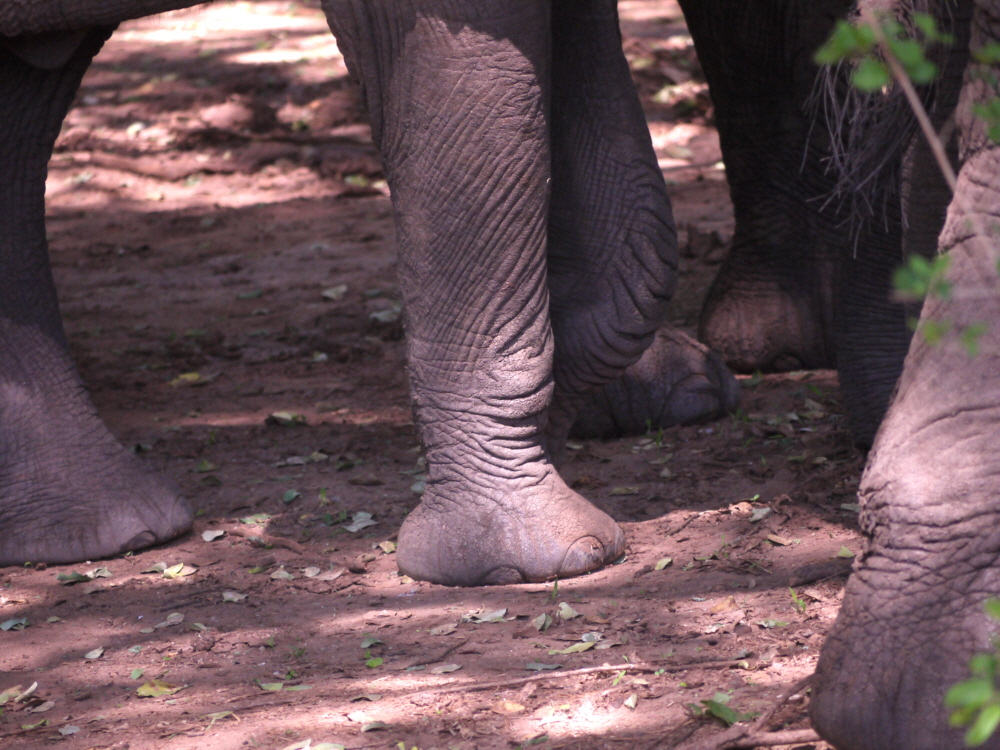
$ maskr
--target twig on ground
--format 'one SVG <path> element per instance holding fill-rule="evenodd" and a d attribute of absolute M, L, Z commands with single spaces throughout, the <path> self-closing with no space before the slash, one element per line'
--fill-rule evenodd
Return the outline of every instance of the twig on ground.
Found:
<path fill-rule="evenodd" d="M 751 727 L 751 731 L 758 732 L 763 730 L 774 715 L 789 699 L 810 685 L 813 675 L 810 674 L 793 685 L 787 690 L 779 694 L 771 707 L 762 714 L 754 723 Z"/>
<path fill-rule="evenodd" d="M 701 516 L 701 512 L 693 512 L 677 529 L 667 532 L 666 536 L 674 536 L 688 526 L 688 525 Z"/>
<path fill-rule="evenodd" d="M 692 750 L 695 748 L 707 750 L 751 750 L 752 748 L 767 747 L 778 745 L 791 745 L 808 742 L 815 742 L 821 739 L 813 729 L 789 730 L 770 732 L 753 732 L 746 728 L 736 725 L 709 744 L 692 746 Z M 741 729 L 743 733 L 734 733 L 733 736 L 723 741 L 723 737 L 737 729 Z"/>
<path fill-rule="evenodd" d="M 228 530 L 228 533 L 245 538 L 252 544 L 259 546 L 279 547 L 287 549 L 301 555 L 306 551 L 299 543 L 289 539 L 268 535 L 258 532 L 237 528 Z"/>
<path fill-rule="evenodd" d="M 436 656 L 428 657 L 415 661 L 407 665 L 404 669 L 409 669 L 418 666 L 423 666 L 441 662 L 457 649 L 467 644 L 469 640 L 468 638 L 450 646 Z"/>
<path fill-rule="evenodd" d="M 764 730 L 780 707 L 810 683 L 812 674 L 796 683 L 789 689 L 778 695 L 774 703 L 752 724 L 736 724 L 720 734 L 694 742 L 676 750 L 747 750 L 752 748 L 811 742 L 821 739 L 813 729 L 786 730 L 769 732 Z"/>
<path fill-rule="evenodd" d="M 675 672 L 701 668 L 714 669 L 738 666 L 746 660 L 725 660 L 687 663 L 683 664 L 658 664 L 638 663 L 589 667 L 557 672 L 553 671 L 527 677 L 479 684 L 463 684 L 458 686 L 421 691 L 425 693 L 441 694 L 459 692 L 467 692 L 515 686 L 544 680 L 557 679 L 602 672 L 608 673 L 624 671 L 645 672 Z"/>

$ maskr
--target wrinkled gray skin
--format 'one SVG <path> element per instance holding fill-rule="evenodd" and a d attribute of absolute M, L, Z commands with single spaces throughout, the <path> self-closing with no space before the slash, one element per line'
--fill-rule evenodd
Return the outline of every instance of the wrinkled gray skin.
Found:
<path fill-rule="evenodd" d="M 871 451 L 861 485 L 861 525 L 868 539 L 847 588 L 840 614 L 822 652 L 813 686 L 812 719 L 819 732 L 843 750 L 944 750 L 963 747 L 962 731 L 949 728 L 942 698 L 950 685 L 968 677 L 967 662 L 976 651 L 990 651 L 990 637 L 998 627 L 983 612 L 984 599 L 1000 596 L 1000 470 L 997 447 L 1000 436 L 1000 293 L 997 281 L 998 250 L 993 236 L 1000 196 L 1000 149 L 987 138 L 986 125 L 972 115 L 973 105 L 998 96 L 983 79 L 997 80 L 1000 68 L 969 65 L 954 114 L 962 164 L 954 200 L 950 204 L 939 244 L 952 257 L 948 276 L 956 288 L 950 300 L 928 299 L 920 319 L 950 321 L 953 328 L 988 322 L 978 356 L 970 358 L 953 339 L 932 347 L 918 335 L 913 339 L 895 397 Z M 977 0 L 972 25 L 972 50 L 1000 39 L 1000 1 Z M 984 747 L 1000 748 L 1000 737 L 994 736 Z M 959 19 L 967 9 L 960 5 L 953 11 Z"/>
<path fill-rule="evenodd" d="M 622 52 L 614 0 L 400 2 L 333 0 L 323 5 L 352 71 L 362 84 L 376 142 L 382 153 L 396 213 L 412 398 L 427 456 L 427 491 L 400 531 L 398 557 L 401 570 L 419 579 L 457 585 L 543 580 L 585 573 L 622 554 L 625 539 L 613 520 L 565 485 L 553 465 L 577 413 L 593 391 L 619 377 L 650 346 L 675 284 L 676 236 L 664 185 Z M 98 419 L 68 355 L 46 253 L 43 198 L 46 165 L 60 124 L 86 67 L 117 21 L 187 2 L 104 2 L 93 7 L 52 0 L 0 8 L 0 167 L 0 544 L 0 565 L 33 561 L 64 562 L 108 556 L 168 539 L 190 528 L 191 512 L 175 488 L 121 449 Z M 630 402 L 628 416 L 642 428 L 720 414 L 736 405 L 734 378 L 700 344 L 673 335 L 657 338 L 652 355 L 674 364 L 665 377 L 641 367 L 632 376 L 636 398 L 666 397 L 671 408 Z M 602 401 L 607 409 L 621 406 L 614 395 Z"/>
<path fill-rule="evenodd" d="M 503 582 L 582 572 L 619 553 L 622 538 L 614 523 L 565 486 L 549 460 L 589 387 L 603 384 L 640 357 L 672 286 L 673 232 L 662 188 L 617 45 L 612 6 L 595 2 L 555 2 L 551 11 L 521 2 L 464 3 L 390 4 L 337 0 L 326 5 L 352 68 L 365 87 L 375 135 L 385 156 L 398 213 L 413 392 L 429 461 L 429 497 L 409 518 L 400 536 L 400 565 L 415 576 L 451 583 Z M 1000 152 L 970 113 L 972 103 L 993 97 L 980 75 L 969 75 L 955 111 L 963 164 L 940 244 L 952 253 L 953 299 L 928 301 L 921 317 L 948 320 L 956 327 L 991 320 L 978 357 L 970 359 L 953 341 L 934 348 L 917 336 L 910 346 L 895 399 L 875 441 L 861 488 L 861 522 L 868 539 L 818 667 L 811 709 L 816 728 L 842 750 L 961 748 L 961 733 L 948 727 L 941 699 L 949 684 L 964 678 L 969 655 L 988 648 L 994 626 L 981 611 L 984 599 L 1000 595 L 1000 541 L 997 442 L 1000 434 L 1000 313 L 995 246 L 968 227 L 992 225 L 1000 196 Z M 50 558 L 94 557 L 165 538 L 188 526 L 190 515 L 177 494 L 118 449 L 97 420 L 68 361 L 45 257 L 42 206 L 44 166 L 65 107 L 102 35 L 92 31 L 49 73 L 3 57 L 4 137 L 0 147 L 0 245 L 0 530 L 0 562 Z M 928 197 L 926 155 L 914 144 L 898 167 L 903 187 L 883 205 L 911 218 L 898 246 L 923 250 L 941 200 Z M 743 25 L 751 53 L 797 35 L 775 34 L 801 5 L 776 0 L 755 9 L 766 23 Z M 1000 0 L 978 2 L 972 45 L 1000 39 Z M 73 45 L 56 38 L 22 46 L 19 58 L 51 63 Z M 117 21 L 103 17 L 75 23 L 64 6 L 35 32 Z M 689 20 L 701 50 L 707 38 L 693 2 Z M 11 25 L 0 5 L 0 33 L 19 34 Z M 739 10 L 719 0 L 703 9 Z M 729 132 L 722 145 L 738 163 Z M 863 317 L 847 331 L 866 333 Z M 734 161 L 730 174 L 752 174 Z M 703 56 L 712 86 L 711 55 Z M 720 102 L 720 129 L 729 116 Z"/>
<path fill-rule="evenodd" d="M 822 652 L 812 686 L 811 717 L 818 732 L 840 750 L 937 750 L 964 747 L 962 730 L 949 728 L 943 698 L 949 686 L 968 677 L 968 659 L 978 651 L 989 651 L 998 626 L 983 613 L 983 601 L 1000 595 L 1000 473 L 996 447 L 1000 438 L 1000 294 L 997 276 L 998 249 L 993 239 L 1000 196 L 1000 149 L 986 138 L 985 125 L 972 116 L 972 106 L 998 96 L 984 81 L 1000 79 L 1000 67 L 968 69 L 969 24 L 973 6 L 972 49 L 1000 39 L 1000 1 L 923 3 L 957 37 L 954 49 L 939 58 L 943 76 L 933 91 L 923 93 L 933 124 L 939 132 L 953 114 L 956 134 L 947 149 L 961 168 L 955 202 L 949 194 L 905 107 L 889 111 L 888 120 L 852 135 L 840 130 L 848 146 L 869 145 L 869 154 L 858 156 L 862 177 L 873 157 L 886 161 L 875 192 L 857 191 L 875 209 L 871 218 L 853 203 L 816 208 L 841 178 L 822 169 L 839 146 L 815 128 L 828 113 L 815 114 L 809 102 L 808 45 L 838 3 L 805 3 L 783 0 L 754 4 L 708 0 L 681 2 L 711 88 L 738 221 L 734 245 L 703 313 L 701 335 L 730 363 L 738 367 L 838 366 L 845 403 L 858 444 L 874 442 L 860 489 L 861 523 L 867 542 L 848 583 L 841 611 Z M 912 311 L 888 300 L 890 270 L 908 253 L 931 255 L 940 247 L 952 256 L 949 278 L 956 288 L 951 300 L 929 299 L 920 314 L 922 320 L 946 321 L 955 329 L 988 321 L 978 357 L 970 358 L 953 336 L 937 347 L 906 333 L 902 319 Z M 831 81 L 839 97 L 847 93 L 841 82 Z M 759 120 L 778 111 L 770 128 Z M 996 736 L 985 747 L 1000 748 Z"/>
<path fill-rule="evenodd" d="M 829 131 L 847 128 L 829 111 L 827 87 L 836 99 L 846 91 L 841 77 L 825 83 L 811 57 L 831 32 L 835 20 L 848 14 L 852 0 L 769 0 L 750 4 L 725 0 L 680 0 L 712 95 L 736 222 L 732 246 L 706 297 L 698 337 L 738 372 L 837 367 L 849 425 L 855 443 L 867 449 L 871 445 L 901 371 L 910 336 L 905 317 L 912 312 L 889 300 L 891 273 L 899 263 L 903 237 L 899 184 L 903 149 L 889 144 L 877 152 L 889 161 L 879 190 L 870 190 L 877 217 L 864 202 L 833 197 L 841 188 L 841 173 L 831 166 L 836 152 L 850 146 Z M 916 212 L 908 231 L 907 253 L 933 254 L 943 217 L 943 197 L 935 196 L 939 209 Z M 919 181 L 922 197 L 936 167 L 921 153 Z M 904 145 L 911 130 L 905 124 L 891 135 Z"/>

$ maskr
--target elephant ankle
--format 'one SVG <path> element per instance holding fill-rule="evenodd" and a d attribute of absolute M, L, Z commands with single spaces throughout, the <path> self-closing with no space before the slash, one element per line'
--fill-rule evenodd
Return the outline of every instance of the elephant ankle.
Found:
<path fill-rule="evenodd" d="M 481 481 L 463 483 L 429 481 L 422 503 L 408 516 L 399 533 L 398 563 L 400 571 L 414 578 L 449 585 L 465 586 L 514 583 L 562 578 L 588 573 L 619 557 L 624 549 L 624 535 L 612 519 L 569 488 L 549 466 L 544 467 L 538 480 L 525 474 L 494 481 L 486 488 Z"/>
<path fill-rule="evenodd" d="M 723 288 L 717 283 L 710 292 L 703 309 L 699 326 L 698 338 L 721 357 L 735 372 L 777 372 L 808 368 L 835 367 L 832 342 L 831 315 L 813 295 L 787 292 L 779 284 L 770 282 L 752 286 L 742 285 Z"/>

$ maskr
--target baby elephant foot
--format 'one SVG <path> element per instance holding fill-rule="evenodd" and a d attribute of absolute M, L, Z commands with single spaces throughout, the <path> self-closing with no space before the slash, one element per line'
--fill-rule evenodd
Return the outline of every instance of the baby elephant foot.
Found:
<path fill-rule="evenodd" d="M 738 383 L 719 357 L 702 344 L 675 329 L 661 328 L 657 333 L 653 343 L 638 362 L 627 369 L 623 376 L 596 392 L 580 410 L 572 430 L 572 436 L 584 438 L 607 438 L 644 434 L 650 430 L 706 421 L 722 416 L 734 410 L 738 404 L 740 392 Z"/>
<path fill-rule="evenodd" d="M 514 480 L 505 488 L 485 489 L 481 483 L 469 484 L 470 494 L 456 497 L 454 485 L 442 483 L 448 494 L 430 484 L 421 503 L 406 519 L 399 533 L 397 560 L 401 572 L 416 579 L 447 585 L 464 586 L 512 584 L 577 576 L 594 570 L 620 557 L 625 545 L 623 533 L 612 519 L 565 485 L 561 478 L 549 467 L 541 480 L 528 482 Z"/>
<path fill-rule="evenodd" d="M 192 512 L 176 487 L 122 448 L 94 416 L 83 417 L 88 429 L 67 441 L 65 415 L 52 414 L 14 430 L 9 423 L 0 432 L 0 566 L 19 565 L 28 562 L 67 563 L 108 557 L 166 541 L 190 529 Z"/>

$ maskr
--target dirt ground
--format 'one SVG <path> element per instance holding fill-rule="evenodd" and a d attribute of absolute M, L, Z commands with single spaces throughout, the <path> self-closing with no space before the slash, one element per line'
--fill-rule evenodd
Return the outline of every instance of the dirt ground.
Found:
<path fill-rule="evenodd" d="M 105 562 L 0 569 L 0 692 L 10 689 L 0 717 L 0 747 L 20 748 L 332 748 L 669 748 L 723 731 L 722 716 L 764 712 L 780 692 L 810 673 L 839 602 L 852 551 L 858 551 L 855 494 L 862 460 L 844 434 L 835 373 L 823 371 L 745 378 L 742 409 L 727 420 L 624 440 L 573 442 L 564 476 L 625 526 L 629 546 L 624 560 L 590 576 L 544 584 L 454 590 L 410 580 L 396 572 L 393 541 L 402 518 L 420 501 L 421 461 L 406 392 L 391 209 L 378 160 L 337 47 L 315 2 L 221 2 L 124 25 L 95 61 L 59 139 L 47 186 L 52 259 L 73 352 L 102 415 L 120 439 L 180 484 L 198 512 L 194 533 L 162 547 Z M 625 45 L 674 202 L 684 257 L 673 322 L 689 329 L 732 233 L 732 216 L 707 92 L 677 6 L 669 0 L 622 0 Z M 807 696 L 799 693 L 776 713 L 767 728 L 804 727 Z"/>

